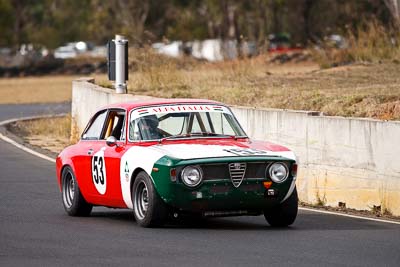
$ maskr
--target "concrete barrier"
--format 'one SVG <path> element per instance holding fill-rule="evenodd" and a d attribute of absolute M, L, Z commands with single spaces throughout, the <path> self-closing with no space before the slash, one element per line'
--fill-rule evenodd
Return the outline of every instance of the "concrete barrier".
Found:
<path fill-rule="evenodd" d="M 292 111 L 273 109 L 260 109 L 244 107 L 232 107 L 233 111 L 248 135 L 255 139 L 272 141 L 287 146 L 297 154 L 300 165 L 297 185 L 300 199 L 306 203 L 338 206 L 339 202 L 345 203 L 346 207 L 364 210 L 381 209 L 382 212 L 389 212 L 400 217 L 400 163 L 398 155 L 400 155 L 400 122 L 390 122 L 368 119 L 333 117 L 322 116 L 318 112 Z M 99 108 L 110 103 L 123 102 L 151 98 L 147 96 L 115 94 L 113 90 L 103 88 L 94 84 L 91 79 L 80 79 L 73 82 L 72 116 L 74 124 L 73 133 L 81 132 L 92 114 Z"/>
<path fill-rule="evenodd" d="M 390 212 L 395 215 L 400 215 L 400 163 L 398 159 L 400 154 L 400 123 L 367 119 L 317 116 L 313 113 L 265 109 L 255 109 L 243 107 L 234 107 L 233 111 L 249 135 L 254 139 L 269 140 L 285 145 L 294 151 L 298 157 L 300 165 L 297 185 L 300 199 L 305 202 L 322 204 L 337 207 L 339 202 L 345 203 L 346 207 L 366 210 L 381 208 L 382 212 Z"/>
<path fill-rule="evenodd" d="M 71 115 L 72 119 L 71 136 L 72 140 L 77 140 L 87 124 L 92 115 L 100 108 L 109 104 L 113 103 L 135 101 L 143 99 L 149 99 L 154 97 L 140 95 L 122 94 L 116 94 L 114 90 L 102 87 L 94 84 L 94 78 L 80 78 L 72 81 L 72 100 Z"/>

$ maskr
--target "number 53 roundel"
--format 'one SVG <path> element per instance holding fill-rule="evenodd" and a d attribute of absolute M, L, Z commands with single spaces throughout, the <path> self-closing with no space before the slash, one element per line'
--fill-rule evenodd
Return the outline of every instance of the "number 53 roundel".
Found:
<path fill-rule="evenodd" d="M 92 176 L 93 182 L 98 192 L 102 195 L 104 195 L 106 191 L 107 183 L 106 185 L 107 180 L 106 179 L 106 170 L 104 156 L 104 150 L 99 150 L 92 158 Z"/>

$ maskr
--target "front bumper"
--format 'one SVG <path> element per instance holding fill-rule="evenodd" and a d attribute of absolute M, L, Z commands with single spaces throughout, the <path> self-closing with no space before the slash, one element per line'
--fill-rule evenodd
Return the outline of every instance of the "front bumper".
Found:
<path fill-rule="evenodd" d="M 198 186 L 194 188 L 190 188 L 178 180 L 172 181 L 170 175 L 170 170 L 191 164 L 204 164 L 202 160 L 194 161 L 175 161 L 167 158 L 163 158 L 154 167 L 159 171 L 151 173 L 157 191 L 161 198 L 169 205 L 174 208 L 182 211 L 197 212 L 202 213 L 209 212 L 213 212 L 217 214 L 222 211 L 259 212 L 265 209 L 279 204 L 285 197 L 293 181 L 293 176 L 290 175 L 283 183 L 274 183 L 267 189 L 262 182 L 272 181 L 267 177 L 251 178 L 244 179 L 240 186 L 236 188 L 233 184 L 229 177 L 222 177 L 212 180 L 205 180 Z M 222 159 L 218 159 L 227 163 L 234 162 L 254 162 L 255 159 L 247 158 L 239 158 L 234 158 Z M 292 164 L 295 162 L 287 159 L 278 159 L 280 161 L 284 160 Z M 271 161 L 271 158 L 266 159 Z M 278 160 L 273 158 L 274 161 Z"/>

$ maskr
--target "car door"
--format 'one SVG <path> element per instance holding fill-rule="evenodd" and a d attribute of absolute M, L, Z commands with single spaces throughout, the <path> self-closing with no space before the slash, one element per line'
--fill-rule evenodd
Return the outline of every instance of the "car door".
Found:
<path fill-rule="evenodd" d="M 83 181 L 85 189 L 84 195 L 90 203 L 113 207 L 126 207 L 122 197 L 122 192 L 120 182 L 120 159 L 125 150 L 125 125 L 126 111 L 122 109 L 117 109 L 113 108 L 111 109 L 103 110 L 96 113 L 84 132 L 81 139 L 81 149 L 80 153 L 81 157 L 78 161 L 80 176 L 84 177 Z M 117 140 L 113 146 L 107 145 L 107 137 L 114 136 Z"/>
<path fill-rule="evenodd" d="M 102 196 L 105 194 L 106 188 L 104 154 L 101 147 L 104 147 L 105 143 L 102 137 L 105 130 L 105 121 L 109 110 L 105 109 L 96 113 L 89 122 L 80 139 L 78 155 L 73 161 L 74 161 L 75 170 L 79 185 L 87 201 L 94 204 L 100 204 L 102 201 Z"/>
<path fill-rule="evenodd" d="M 122 109 L 110 109 L 107 116 L 105 133 L 103 137 L 104 146 L 104 151 L 105 171 L 107 187 L 106 194 L 105 192 L 102 205 L 125 208 L 126 206 L 125 202 L 123 201 L 120 176 L 120 168 L 121 158 L 126 150 L 126 140 L 125 136 L 126 130 L 126 111 Z M 107 146 L 106 140 L 111 136 L 115 137 L 116 142 Z"/>

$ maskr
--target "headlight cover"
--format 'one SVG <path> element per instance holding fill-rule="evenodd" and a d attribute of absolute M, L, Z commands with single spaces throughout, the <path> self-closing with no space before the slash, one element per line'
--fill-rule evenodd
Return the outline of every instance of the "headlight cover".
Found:
<path fill-rule="evenodd" d="M 288 168 L 286 164 L 279 162 L 275 163 L 273 163 L 269 168 L 269 175 L 272 180 L 277 183 L 281 183 L 285 181 L 287 179 L 288 175 Z"/>
<path fill-rule="evenodd" d="M 194 187 L 198 185 L 202 182 L 202 171 L 200 167 L 198 166 L 187 166 L 182 170 L 181 175 L 181 177 L 184 184 L 190 187 Z"/>

